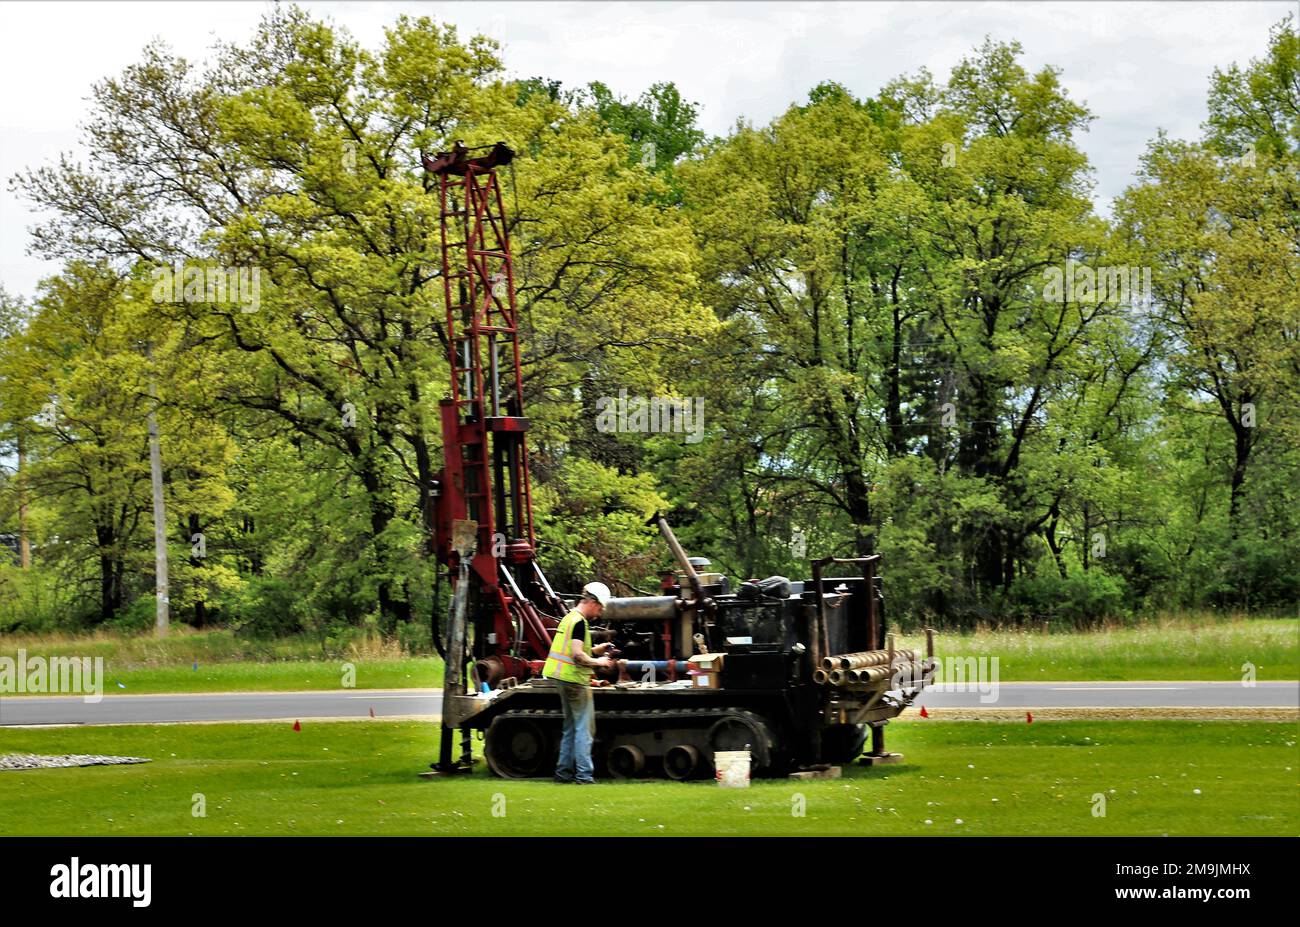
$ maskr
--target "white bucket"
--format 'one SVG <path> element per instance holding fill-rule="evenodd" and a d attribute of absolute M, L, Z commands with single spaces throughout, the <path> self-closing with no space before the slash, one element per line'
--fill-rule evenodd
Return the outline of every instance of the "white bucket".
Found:
<path fill-rule="evenodd" d="M 738 788 L 748 788 L 750 784 L 751 753 L 748 749 L 738 751 L 719 751 L 714 753 L 714 762 L 718 784 L 723 787 Z"/>

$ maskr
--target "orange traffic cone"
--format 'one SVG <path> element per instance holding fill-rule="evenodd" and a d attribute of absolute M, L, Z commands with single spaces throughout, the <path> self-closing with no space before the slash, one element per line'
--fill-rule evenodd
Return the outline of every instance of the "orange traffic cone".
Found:
<path fill-rule="evenodd" d="M 920 709 L 920 717 L 925 718 L 929 717 L 928 713 L 924 705 Z"/>
<path fill-rule="evenodd" d="M 301 730 L 301 726 L 300 721 L 296 720 L 294 724 L 292 729 L 296 732 Z"/>
<path fill-rule="evenodd" d="M 1028 712 L 1027 713 L 1027 723 L 1032 723 L 1033 721 L 1032 713 Z"/>

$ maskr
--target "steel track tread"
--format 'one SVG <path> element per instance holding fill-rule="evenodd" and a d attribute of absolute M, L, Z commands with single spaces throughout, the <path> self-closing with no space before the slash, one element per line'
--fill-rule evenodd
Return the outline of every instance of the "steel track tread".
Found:
<path fill-rule="evenodd" d="M 742 709 L 703 709 L 605 711 L 596 713 L 596 720 L 646 720 L 659 721 L 719 719 L 725 717 L 761 717 Z M 561 710 L 544 709 L 514 709 L 501 712 L 492 720 L 494 725 L 498 719 L 507 718 L 547 719 L 562 720 L 563 714 Z"/>
<path fill-rule="evenodd" d="M 597 722 L 616 723 L 620 721 L 639 723 L 651 722 L 660 723 L 685 722 L 705 729 L 711 723 L 727 718 L 741 718 L 752 724 L 757 722 L 767 729 L 768 738 L 776 737 L 769 722 L 761 716 L 744 709 L 699 709 L 605 711 L 596 713 Z M 487 734 L 499 723 L 509 720 L 526 720 L 536 722 L 553 722 L 559 725 L 563 723 L 563 711 L 554 709 L 513 709 L 499 713 L 487 728 Z M 777 746 L 773 741 L 763 749 L 764 767 L 768 767 L 771 752 Z M 543 778 L 540 776 L 506 776 L 505 778 Z"/>

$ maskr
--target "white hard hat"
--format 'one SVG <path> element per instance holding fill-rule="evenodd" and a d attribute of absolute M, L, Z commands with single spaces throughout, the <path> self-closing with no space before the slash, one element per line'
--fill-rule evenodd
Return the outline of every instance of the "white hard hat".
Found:
<path fill-rule="evenodd" d="M 583 594 L 586 596 L 596 600 L 601 606 L 605 606 L 611 598 L 611 593 L 609 588 L 604 584 L 600 582 L 591 582 L 583 587 Z"/>

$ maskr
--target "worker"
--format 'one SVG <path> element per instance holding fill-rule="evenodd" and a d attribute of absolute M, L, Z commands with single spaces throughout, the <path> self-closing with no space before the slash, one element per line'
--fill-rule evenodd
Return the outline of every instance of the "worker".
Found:
<path fill-rule="evenodd" d="M 563 732 L 555 778 L 558 783 L 590 784 L 594 782 L 591 749 L 595 731 L 595 713 L 590 683 L 596 668 L 610 668 L 615 664 L 607 654 L 613 649 L 609 642 L 592 647 L 590 621 L 600 617 L 611 596 L 609 588 L 601 582 L 591 582 L 584 587 L 581 600 L 558 624 L 542 674 L 553 680 L 559 692 L 563 716 Z"/>

